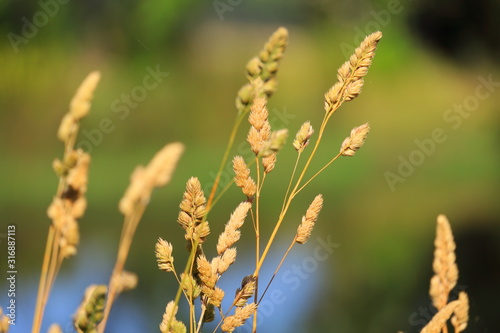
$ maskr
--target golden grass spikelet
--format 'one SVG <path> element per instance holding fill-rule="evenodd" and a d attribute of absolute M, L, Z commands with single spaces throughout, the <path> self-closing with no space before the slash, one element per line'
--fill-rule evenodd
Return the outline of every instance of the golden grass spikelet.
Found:
<path fill-rule="evenodd" d="M 236 106 L 239 115 L 245 112 L 255 96 L 261 96 L 264 94 L 269 98 L 277 89 L 277 82 L 276 75 L 279 68 L 279 62 L 283 55 L 287 45 L 288 36 L 288 32 L 285 28 L 280 27 L 271 36 L 258 56 L 251 59 L 246 66 L 246 76 L 250 82 L 241 87 L 237 94 L 236 101 Z M 261 84 L 253 84 L 257 81 L 261 81 Z"/>
<path fill-rule="evenodd" d="M 202 221 L 206 213 L 206 199 L 198 178 L 193 177 L 188 180 L 186 186 L 186 190 L 184 193 L 180 206 L 181 210 L 178 216 L 178 223 L 186 232 L 185 237 L 187 241 L 195 240 L 200 243 L 204 242 L 205 238 L 209 233 L 210 229 L 207 221 Z"/>
<path fill-rule="evenodd" d="M 207 285 L 202 285 L 201 287 L 201 291 L 209 304 L 214 306 L 215 307 L 220 308 L 221 304 L 222 301 L 225 294 L 223 290 L 216 286 L 213 289 L 206 286 Z"/>
<path fill-rule="evenodd" d="M 455 310 L 453 315 L 451 319 L 451 323 L 452 323 L 455 329 L 455 333 L 458 333 L 463 331 L 467 328 L 467 324 L 469 319 L 469 302 L 468 297 L 466 292 L 460 292 L 458 298 L 459 304 Z"/>
<path fill-rule="evenodd" d="M 220 308 L 221 304 L 222 301 L 225 294 L 223 290 L 221 288 L 217 287 L 215 287 L 212 293 L 209 298 L 209 303 L 218 308 Z"/>
<path fill-rule="evenodd" d="M 265 157 L 270 155 L 272 154 L 276 154 L 282 149 L 285 144 L 288 137 L 288 130 L 286 129 L 279 129 L 281 130 L 274 131 L 272 132 L 270 137 L 267 141 L 263 143 L 262 148 L 260 152 L 261 155 Z"/>
<path fill-rule="evenodd" d="M 89 167 L 91 159 L 90 155 L 82 150 L 78 149 L 76 152 L 76 161 L 74 167 L 69 170 L 67 177 L 67 184 L 75 191 L 80 195 L 85 193 L 87 189 L 88 175 Z"/>
<path fill-rule="evenodd" d="M 273 153 L 269 155 L 262 158 L 262 164 L 264 168 L 264 172 L 266 173 L 270 173 L 274 168 L 276 163 L 277 158 L 277 154 L 275 153 Z"/>
<path fill-rule="evenodd" d="M 272 34 L 264 46 L 263 50 L 260 52 L 258 57 L 254 57 L 247 63 L 246 70 L 248 79 L 252 80 L 259 77 L 265 82 L 272 80 L 275 77 L 279 67 L 279 60 L 282 58 L 288 42 L 288 32 L 286 28 L 280 27 Z M 274 92 L 273 90 L 266 92 L 269 96 Z"/>
<path fill-rule="evenodd" d="M 197 265 L 199 277 L 203 284 L 210 289 L 214 289 L 218 278 L 216 274 L 216 269 L 213 268 L 211 264 L 207 259 L 205 255 L 201 254 L 203 255 L 198 256 L 197 261 Z"/>
<path fill-rule="evenodd" d="M 222 331 L 227 332 L 233 332 L 236 327 L 242 326 L 249 317 L 257 310 L 257 306 L 254 302 L 243 307 L 236 308 L 234 315 L 228 316 L 225 318 L 223 323 L 221 327 Z"/>
<path fill-rule="evenodd" d="M 159 326 L 162 333 L 186 333 L 187 329 L 183 323 L 175 319 L 175 315 L 177 314 L 178 308 L 172 300 L 167 305 L 165 311 L 163 315 L 163 319 Z"/>
<path fill-rule="evenodd" d="M 242 156 L 235 156 L 233 160 L 233 169 L 235 173 L 235 184 L 242 189 L 243 193 L 249 198 L 254 196 L 256 191 L 256 185 L 254 181 L 250 176 L 250 170 L 247 166 Z"/>
<path fill-rule="evenodd" d="M 48 332 L 49 333 L 63 333 L 62 328 L 57 324 L 53 324 L 49 327 Z M 2 332 L 1 329 L 0 332 Z"/>
<path fill-rule="evenodd" d="M 167 272 L 173 271 L 174 267 L 173 265 L 174 259 L 172 254 L 173 250 L 172 244 L 166 241 L 161 238 L 159 238 L 155 246 L 155 253 L 157 260 L 158 266 L 160 270 Z"/>
<path fill-rule="evenodd" d="M 264 126 L 267 121 L 269 113 L 266 107 L 267 101 L 264 97 L 256 97 L 250 109 L 250 112 L 248 120 L 251 125 L 257 130 L 260 131 Z"/>
<path fill-rule="evenodd" d="M 239 240 L 241 234 L 239 230 L 242 226 L 247 215 L 251 207 L 251 203 L 247 202 L 241 202 L 238 206 L 233 213 L 232 213 L 228 223 L 226 225 L 224 230 L 218 238 L 217 249 L 218 254 L 221 255 L 237 241 Z"/>
<path fill-rule="evenodd" d="M 210 229 L 208 221 L 202 221 L 201 223 L 195 226 L 192 238 L 200 244 L 204 242 L 206 238 L 210 233 Z"/>
<path fill-rule="evenodd" d="M 74 316 L 74 325 L 79 333 L 90 332 L 96 332 L 97 326 L 104 317 L 104 309 L 107 291 L 107 286 L 103 285 L 92 285 L 87 287 L 83 300 L 76 312 Z"/>
<path fill-rule="evenodd" d="M 308 121 L 304 123 L 303 123 L 301 127 L 297 133 L 293 143 L 293 145 L 296 151 L 300 153 L 304 151 L 305 147 L 309 144 L 310 138 L 314 132 L 313 128 L 309 121 Z"/>
<path fill-rule="evenodd" d="M 351 130 L 350 136 L 346 138 L 343 142 L 341 146 L 340 152 L 342 156 L 354 156 L 355 152 L 361 148 L 363 144 L 370 129 L 369 125 L 370 124 L 366 123 L 362 125 Z"/>
<path fill-rule="evenodd" d="M 458 269 L 455 261 L 456 257 L 454 252 L 456 247 L 450 225 L 445 215 L 439 215 L 437 219 L 437 227 L 436 232 L 433 268 L 435 274 L 431 280 L 430 291 L 430 295 L 434 306 L 439 310 L 443 308 L 447 304 L 450 291 L 455 287 L 458 279 Z"/>
<path fill-rule="evenodd" d="M 309 238 L 311 234 L 318 217 L 319 213 L 322 208 L 323 204 L 323 198 L 321 194 L 318 194 L 314 199 L 307 210 L 305 216 L 303 216 L 302 221 L 297 230 L 295 238 L 295 242 L 301 244 L 305 244 Z"/>
<path fill-rule="evenodd" d="M 90 102 L 93 97 L 93 94 L 101 77 L 100 72 L 94 71 L 89 74 L 82 83 L 71 101 L 70 106 L 70 113 L 77 121 L 88 114 L 90 107 Z"/>
<path fill-rule="evenodd" d="M 236 291 L 235 297 L 233 302 L 234 306 L 239 307 L 245 306 L 247 302 L 248 299 L 253 296 L 257 285 L 257 279 L 256 277 L 252 275 L 247 275 L 249 276 L 244 277 L 241 284 L 241 288 L 238 288 Z"/>
<path fill-rule="evenodd" d="M 116 289 L 116 293 L 120 293 L 134 289 L 135 289 L 138 283 L 138 277 L 135 273 L 127 271 L 122 271 L 120 275 L 112 276 L 114 286 Z"/>
<path fill-rule="evenodd" d="M 269 113 L 266 107 L 267 102 L 265 98 L 261 97 L 256 97 L 250 109 L 249 119 L 248 119 L 251 126 L 247 137 L 247 141 L 248 141 L 254 154 L 257 155 L 261 152 L 263 145 L 270 137 L 271 133 L 271 129 L 270 125 L 268 121 L 268 117 Z"/>
<path fill-rule="evenodd" d="M 456 300 L 447 304 L 446 306 L 441 309 L 436 313 L 428 324 L 422 329 L 420 333 L 441 333 L 441 331 L 446 324 L 447 321 L 458 306 L 460 301 Z"/>
<path fill-rule="evenodd" d="M 57 133 L 58 138 L 63 142 L 68 143 L 75 140 L 78 129 L 78 123 L 80 119 L 87 115 L 90 109 L 90 102 L 93 96 L 93 93 L 100 79 L 100 72 L 91 72 L 82 83 L 75 94 L 70 103 L 70 111 L 63 117 Z"/>
<path fill-rule="evenodd" d="M 79 243 L 80 236 L 79 233 L 79 229 L 77 221 L 71 216 L 67 216 L 64 220 L 65 223 L 60 228 L 61 232 L 60 247 L 61 255 L 63 258 L 67 258 L 76 254 L 77 252 L 77 247 Z"/>
<path fill-rule="evenodd" d="M 8 333 L 10 325 L 9 322 L 9 317 L 3 314 L 2 308 L 0 306 L 0 333 Z"/>
<path fill-rule="evenodd" d="M 172 143 L 166 145 L 158 152 L 155 155 L 146 167 L 138 166 L 132 174 L 130 183 L 124 195 L 120 201 L 119 206 L 120 212 L 126 216 L 130 216 L 138 204 L 147 205 L 149 201 L 153 189 L 159 187 L 166 185 L 170 180 L 173 172 L 184 149 L 183 143 Z"/>
<path fill-rule="evenodd" d="M 214 258 L 211 263 L 214 270 L 215 269 L 217 273 L 217 274 L 221 275 L 228 270 L 229 266 L 233 264 L 235 262 L 236 258 L 237 252 L 235 248 L 228 248 L 219 256 Z"/>
<path fill-rule="evenodd" d="M 279 65 L 278 61 L 282 58 L 286 48 L 288 41 L 288 31 L 285 27 L 280 27 L 273 33 L 265 45 L 263 50 L 259 54 L 260 59 L 263 64 L 262 73 L 260 73 L 260 76 L 265 83 L 275 77 L 278 70 Z M 269 95 L 274 91 L 270 91 L 265 93 Z"/>
<path fill-rule="evenodd" d="M 178 161 L 184 150 L 184 145 L 178 142 L 165 145 L 159 152 L 157 152 L 146 168 L 146 174 L 145 176 L 151 188 L 156 187 L 161 187 L 167 185 L 170 181 Z"/>
<path fill-rule="evenodd" d="M 366 37 L 347 62 L 344 63 L 339 69 L 337 73 L 338 82 L 325 94 L 325 111 L 328 113 L 332 113 L 345 101 L 349 101 L 355 98 L 361 91 L 363 84 L 363 79 L 366 74 L 374 56 L 377 45 L 382 36 L 382 32 L 375 32 Z"/>

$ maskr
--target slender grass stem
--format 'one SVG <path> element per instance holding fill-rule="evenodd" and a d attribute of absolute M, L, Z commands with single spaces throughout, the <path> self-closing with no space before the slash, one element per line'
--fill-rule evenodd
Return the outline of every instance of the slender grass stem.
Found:
<path fill-rule="evenodd" d="M 342 155 L 342 152 L 340 152 L 333 158 L 324 166 L 317 172 L 307 181 L 297 190 L 295 194 L 297 194 L 301 191 L 316 177 L 322 172 L 339 157 Z"/>
<path fill-rule="evenodd" d="M 198 245 L 198 240 L 194 240 L 192 244 L 192 247 L 184 270 L 184 274 L 189 274 L 191 273 L 197 250 L 199 243 Z M 183 292 L 182 286 L 179 282 L 179 286 L 174 301 L 174 307 L 175 309 L 178 305 L 180 300 L 181 295 Z M 168 322 L 170 323 L 174 316 L 172 312 L 172 315 Z"/>
<path fill-rule="evenodd" d="M 108 293 L 103 319 L 98 327 L 98 333 L 104 333 L 111 308 L 117 296 L 116 281 L 117 277 L 121 275 L 129 252 L 134 235 L 140 220 L 146 208 L 146 204 L 139 202 L 136 206 L 134 212 L 129 216 L 125 216 L 117 258 L 111 277 L 109 284 Z"/>
<path fill-rule="evenodd" d="M 256 214 L 255 221 L 256 247 L 255 251 L 256 259 L 256 268 L 258 264 L 260 259 L 260 225 L 259 221 L 260 213 L 259 208 L 260 210 L 260 195 L 264 182 L 265 176 L 265 172 L 261 181 L 260 170 L 259 158 L 257 155 L 255 159 L 257 178 L 257 187 L 255 199 Z M 257 311 L 255 311 L 253 318 L 253 332 L 255 333 L 257 329 Z M 258 296 L 258 271 L 255 277 L 256 277 L 256 284 L 254 296 L 256 302 Z"/>
<path fill-rule="evenodd" d="M 49 228 L 44 256 L 44 260 L 42 265 L 42 269 L 37 296 L 34 318 L 32 329 L 32 333 L 38 333 L 40 330 L 45 306 L 45 302 L 42 301 L 45 297 L 46 287 L 51 256 L 53 248 L 55 231 L 55 227 L 51 224 Z"/>
<path fill-rule="evenodd" d="M 208 199 L 206 207 L 207 207 L 207 212 L 211 210 L 212 202 L 213 201 L 219 184 L 222 173 L 226 164 L 236 136 L 242 121 L 248 112 L 249 108 L 245 111 L 238 115 L 234 124 L 222 159 Z"/>
<path fill-rule="evenodd" d="M 293 181 L 293 180 L 295 177 L 295 175 L 298 165 L 301 155 L 302 155 L 301 152 L 298 152 L 297 158 L 293 169 L 292 174 L 290 178 L 289 183 L 287 187 L 287 190 L 285 194 L 281 210 L 283 210 L 285 206 Z"/>
<path fill-rule="evenodd" d="M 259 305 L 262 300 L 271 284 L 276 276 L 281 267 L 284 262 L 284 261 L 291 250 L 295 243 L 295 237 L 292 242 L 283 256 L 280 262 L 267 285 L 264 291 L 256 304 Z"/>

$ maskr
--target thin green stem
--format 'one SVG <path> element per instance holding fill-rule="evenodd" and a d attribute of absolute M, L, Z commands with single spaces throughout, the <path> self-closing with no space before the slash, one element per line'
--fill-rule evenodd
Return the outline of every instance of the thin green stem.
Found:
<path fill-rule="evenodd" d="M 244 118 L 247 112 L 243 112 L 238 115 L 232 129 L 227 146 L 220 164 L 219 169 L 216 175 L 209 197 L 207 201 L 207 211 L 210 211 L 211 205 L 217 191 L 218 185 L 223 171 L 226 164 L 235 139 L 237 133 L 242 121 Z"/>

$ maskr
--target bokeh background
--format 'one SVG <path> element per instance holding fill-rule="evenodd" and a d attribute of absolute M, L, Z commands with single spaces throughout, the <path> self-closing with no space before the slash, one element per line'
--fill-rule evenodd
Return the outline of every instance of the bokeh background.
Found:
<path fill-rule="evenodd" d="M 81 130 L 93 134 L 96 144 L 86 145 L 92 156 L 88 196 L 88 209 L 81 223 L 81 243 L 78 255 L 64 263 L 46 310 L 43 331 L 53 322 L 60 323 L 65 332 L 72 332 L 71 318 L 88 284 L 107 283 L 114 262 L 122 223 L 117 206 L 136 164 L 145 164 L 166 142 L 181 141 L 187 146 L 171 184 L 155 192 L 136 235 L 126 267 L 140 276 L 138 288 L 119 297 L 107 327 L 109 332 L 157 332 L 166 303 L 174 298 L 176 285 L 172 276 L 156 269 L 154 243 L 159 236 L 174 243 L 176 263 L 185 260 L 183 236 L 176 219 L 185 181 L 196 175 L 207 188 L 213 180 L 235 116 L 234 97 L 245 81 L 244 67 L 278 26 L 286 26 L 290 33 L 289 45 L 279 72 L 279 90 L 268 103 L 274 128 L 289 128 L 293 135 L 306 119 L 317 128 L 323 115 L 323 94 L 336 81 L 336 70 L 365 35 L 380 29 L 384 34 L 360 97 L 344 105 L 333 118 L 313 168 L 319 168 L 334 155 L 352 127 L 369 121 L 372 128 L 364 148 L 353 158 L 341 158 L 298 196 L 264 274 L 269 277 L 314 195 L 322 192 L 326 203 L 311 242 L 294 249 L 273 286 L 261 315 L 260 332 L 418 332 L 434 312 L 428 296 L 436 218 L 440 212 L 448 215 L 455 235 L 460 276 L 458 290 L 467 290 L 471 303 L 469 332 L 499 332 L 498 301 L 500 294 L 499 124 L 500 98 L 500 4 L 495 0 L 461 0 L 251 1 L 247 0 L 93 1 L 43 0 L 35 2 L 5 0 L 0 3 L 0 175 L 1 233 L 5 234 L 9 223 L 17 226 L 17 322 L 11 332 L 29 332 L 49 222 L 45 212 L 55 192 L 57 180 L 50 166 L 54 158 L 62 156 L 62 145 L 56 138 L 57 127 L 78 85 L 90 71 L 99 70 L 103 76 L 95 94 L 91 113 L 83 122 Z M 264 197 L 263 235 L 268 235 L 276 217 L 295 154 L 290 145 L 280 156 Z M 252 232 L 250 223 L 244 228 L 237 265 L 220 280 L 229 298 L 244 276 L 252 272 Z M 243 195 L 233 187 L 210 215 L 213 234 L 206 247 L 215 246 L 216 237 Z M 122 98 L 140 84 L 151 69 L 169 73 L 144 98 L 127 106 Z M 245 154 L 245 125 L 237 138 L 233 154 Z M 109 118 L 114 128 L 110 133 L 95 134 L 102 119 Z M 0 305 L 7 305 L 6 281 L 2 272 Z M 0 238 L 2 271 L 6 270 L 6 242 Z M 435 129 L 441 133 L 437 142 L 432 140 Z M 81 134 L 79 144 L 90 138 Z M 237 332 L 250 332 L 245 326 Z"/>

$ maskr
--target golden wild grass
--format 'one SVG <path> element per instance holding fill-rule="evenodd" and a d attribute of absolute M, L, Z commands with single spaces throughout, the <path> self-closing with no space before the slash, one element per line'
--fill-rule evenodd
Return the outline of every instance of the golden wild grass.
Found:
<path fill-rule="evenodd" d="M 248 320 L 252 320 L 253 332 L 257 332 L 257 310 L 289 252 L 296 246 L 307 242 L 319 217 L 323 204 L 321 193 L 310 199 L 309 207 L 297 225 L 297 230 L 270 281 L 260 281 L 259 276 L 290 207 L 300 192 L 336 159 L 343 157 L 353 157 L 362 146 L 370 129 L 368 123 L 355 127 L 339 146 L 339 151 L 321 169 L 310 170 L 330 119 L 339 108 L 359 95 L 382 34 L 378 31 L 366 37 L 353 54 L 337 71 L 337 81 L 324 95 L 324 117 L 316 131 L 308 120 L 301 125 L 292 142 L 296 155 L 296 162 L 290 168 L 291 178 L 283 187 L 285 195 L 277 204 L 282 209 L 275 219 L 273 232 L 266 239 L 260 232 L 261 215 L 260 206 L 261 193 L 266 190 L 266 181 L 279 161 L 279 153 L 286 143 L 289 133 L 287 129 L 272 129 L 268 118 L 267 101 L 277 89 L 277 73 L 287 45 L 288 33 L 284 27 L 274 32 L 258 55 L 250 60 L 246 66 L 247 83 L 239 90 L 236 100 L 236 119 L 213 186 L 207 198 L 197 177 L 187 180 L 177 219 L 178 225 L 184 230 L 185 246 L 172 245 L 177 241 L 159 238 L 155 246 L 155 253 L 159 269 L 174 276 L 164 278 L 178 284 L 177 292 L 166 305 L 163 317 L 157 319 L 161 333 L 174 332 L 202 332 L 206 322 L 216 322 L 214 331 L 232 332 Z M 59 178 L 59 186 L 47 213 L 51 220 L 42 267 L 32 329 L 32 333 L 40 333 L 45 306 L 63 261 L 77 253 L 79 239 L 78 220 L 85 212 L 88 169 L 91 159 L 89 154 L 75 147 L 80 121 L 89 112 L 91 99 L 100 77 L 99 72 L 93 72 L 85 79 L 71 102 L 69 111 L 63 118 L 57 135 L 64 145 L 63 158 L 54 160 L 53 167 Z M 74 311 L 73 323 L 78 332 L 104 332 L 113 305 L 121 293 L 134 288 L 138 282 L 137 274 L 124 270 L 133 238 L 154 189 L 168 184 L 185 147 L 180 143 L 170 143 L 155 155 L 147 166 L 138 166 L 132 173 L 129 185 L 118 206 L 124 218 L 116 261 L 107 285 L 91 285 L 86 290 L 80 307 Z M 457 300 L 450 301 L 450 291 L 457 285 L 458 269 L 455 262 L 455 245 L 449 224 L 445 216 L 441 214 L 438 218 L 433 267 L 435 274 L 431 279 L 430 294 L 433 304 L 438 311 L 422 332 L 448 333 L 448 320 L 456 333 L 466 329 L 468 318 L 468 299 L 466 293 L 461 292 Z M 222 290 L 218 284 L 221 277 L 237 259 L 237 243 L 241 236 L 240 229 L 245 222 L 253 224 L 255 261 L 250 274 L 242 277 L 241 287 L 236 290 Z M 217 238 L 210 235 L 209 214 L 230 185 L 241 188 L 241 201 L 229 216 L 223 231 Z M 229 161 L 236 134 L 243 125 L 245 118 L 249 123 L 247 141 L 254 155 L 250 160 L 235 156 Z M 222 189 L 218 186 L 222 172 L 228 163 L 233 163 L 234 181 Z M 184 246 L 190 253 L 185 264 L 174 261 L 175 251 L 182 251 Z M 188 322 L 182 322 L 175 317 L 181 306 L 189 311 Z M 0 312 L 0 333 L 9 331 L 8 319 Z M 63 332 L 58 324 L 49 327 L 48 333 Z M 223 308 L 222 301 L 225 297 L 231 300 L 229 308 Z"/>

